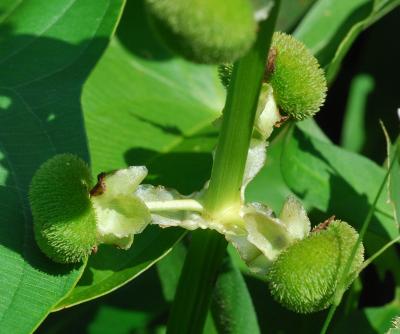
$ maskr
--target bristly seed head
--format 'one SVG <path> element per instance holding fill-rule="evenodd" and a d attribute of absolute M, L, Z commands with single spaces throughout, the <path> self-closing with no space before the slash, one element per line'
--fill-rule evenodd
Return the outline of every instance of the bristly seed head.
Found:
<path fill-rule="evenodd" d="M 317 60 L 306 47 L 305 45 L 291 36 L 277 31 L 273 36 L 271 49 L 268 58 L 265 79 L 273 87 L 274 95 L 278 105 L 281 110 L 297 120 L 301 120 L 313 116 L 321 107 L 325 99 L 327 89 L 327 85 L 324 72 L 320 67 Z"/>
<path fill-rule="evenodd" d="M 306 238 L 295 243 L 279 255 L 278 259 L 274 262 L 268 275 L 270 290 L 275 299 L 289 309 L 299 313 L 309 313 L 319 311 L 328 307 L 333 301 L 334 294 L 352 250 L 358 238 L 358 234 L 351 226 L 344 222 L 336 220 L 327 225 L 325 229 L 315 231 Z M 350 285 L 357 275 L 363 261 L 364 248 L 361 243 L 351 265 L 350 270 L 346 278 L 346 288 Z"/>
<path fill-rule="evenodd" d="M 29 191 L 29 198 L 33 217 L 35 238 L 40 249 L 49 257 L 56 262 L 63 263 L 73 263 L 83 261 L 97 245 L 96 234 L 96 222 L 95 213 L 89 197 L 89 190 L 92 186 L 90 169 L 82 159 L 72 154 L 59 154 L 45 162 L 37 171 L 32 179 Z"/>

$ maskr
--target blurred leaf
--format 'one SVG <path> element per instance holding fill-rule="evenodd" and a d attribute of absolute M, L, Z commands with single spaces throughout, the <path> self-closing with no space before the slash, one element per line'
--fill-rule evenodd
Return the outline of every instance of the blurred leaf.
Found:
<path fill-rule="evenodd" d="M 365 119 L 367 100 L 368 96 L 374 88 L 374 80 L 370 75 L 364 74 L 359 74 L 352 80 L 344 118 L 341 139 L 341 146 L 349 151 L 358 152 L 362 150 L 366 137 Z"/>
<path fill-rule="evenodd" d="M 163 297 L 161 288 L 157 273 L 154 267 L 145 272 L 132 282 L 121 287 L 115 291 L 105 296 L 58 312 L 52 312 L 36 331 L 41 334 L 84 334 L 100 332 L 113 333 L 142 333 L 144 329 L 149 330 L 150 334 L 158 324 L 164 321 L 168 305 Z"/>
<path fill-rule="evenodd" d="M 117 32 L 119 38 L 114 38 L 101 60 L 86 83 L 82 100 L 93 168 L 97 173 L 124 167 L 128 165 L 146 165 L 150 172 L 144 183 L 161 184 L 167 187 L 172 187 L 186 194 L 199 190 L 209 178 L 212 160 L 211 152 L 215 145 L 217 133 L 210 124 L 218 117 L 222 108 L 225 91 L 219 83 L 215 67 L 196 65 L 171 56 L 158 42 L 147 23 L 142 1 L 129 1 Z M 149 227 L 142 235 L 138 236 L 131 249 L 127 252 L 104 246 L 96 256 L 91 257 L 84 274 L 73 293 L 57 307 L 65 307 L 101 296 L 134 278 L 169 252 L 171 248 L 183 235 L 183 230 L 162 230 Z"/>
<path fill-rule="evenodd" d="M 368 307 L 361 310 L 358 310 L 353 313 L 342 318 L 337 322 L 332 330 L 332 333 L 344 333 L 348 331 L 350 322 L 352 333 L 375 334 L 386 333 L 392 325 L 393 318 L 400 315 L 400 296 L 398 288 L 395 297 L 393 301 L 385 305 L 377 307 Z"/>
<path fill-rule="evenodd" d="M 204 333 L 259 333 L 259 330 L 254 308 L 245 282 L 239 269 L 234 266 L 229 258 L 226 258 L 218 277 L 214 291 L 213 298 L 211 304 L 211 312 L 208 314 Z M 186 249 L 181 242 L 173 249 L 170 254 L 157 263 L 157 267 L 165 298 L 170 302 L 173 300 L 186 253 Z"/>
<path fill-rule="evenodd" d="M 319 60 L 322 66 L 326 66 L 330 63 L 343 40 L 354 25 L 366 18 L 372 10 L 373 4 L 373 0 L 338 0 L 334 1 L 328 0 L 319 0 L 313 6 L 295 30 L 294 35 L 299 39 L 303 41 L 312 52 Z"/>
<path fill-rule="evenodd" d="M 132 333 L 132 330 L 138 329 L 137 324 L 145 324 L 152 320 L 152 316 L 148 313 L 142 312 L 133 312 L 127 308 L 126 310 L 109 306 L 105 306 L 101 307 L 98 313 L 89 327 L 88 332 L 90 334 L 128 334 Z"/>
<path fill-rule="evenodd" d="M 37 247 L 33 236 L 31 216 L 27 196 L 28 187 L 33 174 L 40 164 L 57 153 L 72 152 L 89 161 L 81 112 L 80 97 L 83 83 L 108 43 L 108 38 L 112 33 L 123 4 L 123 0 L 80 0 L 58 1 L 32 0 L 28 1 L 1 1 L 0 6 L 0 201 L 1 205 L 0 252 L 1 279 L 0 292 L 0 327 L 2 333 L 28 333 L 33 331 L 56 303 L 69 292 L 81 275 L 83 265 L 69 266 L 57 265 L 46 258 Z"/>
<path fill-rule="evenodd" d="M 393 146 L 389 157 L 389 161 L 393 160 L 397 154 L 397 161 L 394 162 L 395 165 L 393 167 L 390 174 L 389 185 L 388 189 L 389 193 L 390 201 L 393 208 L 393 214 L 396 220 L 398 228 L 400 225 L 400 135 L 396 142 Z"/>
<path fill-rule="evenodd" d="M 246 284 L 240 271 L 232 262 L 229 256 L 227 256 L 221 268 L 216 284 L 211 305 L 211 309 L 215 324 L 220 334 L 243 334 L 250 333 L 255 334 L 260 332 L 257 318 L 251 297 L 248 291 Z"/>
<path fill-rule="evenodd" d="M 178 283 L 183 266 L 185 258 L 187 252 L 185 247 L 182 242 L 176 244 L 172 251 L 165 257 L 157 263 L 157 269 L 163 292 L 164 297 L 167 301 L 171 303 L 174 299 L 175 294 Z M 210 312 L 208 312 L 203 332 L 209 334 L 217 334 L 214 322 Z"/>
<path fill-rule="evenodd" d="M 345 220 L 355 227 L 359 228 L 370 206 L 385 175 L 385 170 L 366 158 L 333 145 L 322 141 L 301 131 L 297 127 L 293 127 L 287 135 L 286 144 L 282 154 L 281 162 L 283 175 L 288 185 L 303 201 L 309 208 L 313 208 L 323 211 L 318 217 L 321 221 L 331 215 L 335 215 L 339 219 Z M 371 225 L 368 231 L 375 234 L 385 241 L 397 236 L 398 232 L 393 220 L 392 212 L 386 200 L 385 196 L 381 196 Z"/>
<path fill-rule="evenodd" d="M 326 70 L 328 82 L 332 82 L 341 66 L 341 62 L 358 35 L 365 29 L 377 20 L 400 4 L 400 0 L 384 0 L 380 1 L 366 0 L 338 0 L 334 1 L 330 0 L 319 0 L 311 9 L 299 25 L 294 33 L 296 37 L 304 42 L 318 58 L 321 64 Z"/>
<path fill-rule="evenodd" d="M 400 150 L 400 136 L 398 137 L 396 142 L 393 145 L 386 127 L 382 121 L 380 121 L 380 124 L 385 137 L 386 143 L 386 150 L 387 156 L 386 163 L 387 169 L 392 163 L 394 164 L 391 169 L 387 186 L 388 199 L 392 207 L 394 219 L 399 229 L 400 209 Z M 394 158 L 397 161 L 393 161 Z"/>
<path fill-rule="evenodd" d="M 292 30 L 295 25 L 316 1 L 317 0 L 282 0 L 280 7 L 280 11 L 277 19 L 276 30 L 288 32 Z"/>
<path fill-rule="evenodd" d="M 183 236 L 184 232 L 182 229 L 174 228 L 163 230 L 155 226 L 150 226 L 141 234 L 135 237 L 134 245 L 128 251 L 123 251 L 110 246 L 101 246 L 96 254 L 91 256 L 83 275 L 78 283 L 70 294 L 56 306 L 56 310 L 71 306 L 100 297 L 116 289 L 132 280 L 150 267 L 169 252 L 175 243 Z"/>
<path fill-rule="evenodd" d="M 296 313 L 292 311 L 287 310 L 273 299 L 266 284 L 262 281 L 245 275 L 247 285 L 254 304 L 259 322 L 261 333 L 277 333 L 282 334 L 305 333 L 319 333 L 324 319 L 326 316 L 326 311 L 319 312 L 305 315 Z"/>
<path fill-rule="evenodd" d="M 174 298 L 180 275 L 183 265 L 186 254 L 186 249 L 182 243 L 177 243 L 171 252 L 161 260 L 157 264 L 157 269 L 159 277 L 161 282 L 163 293 L 165 298 L 168 302 L 172 302 Z"/>

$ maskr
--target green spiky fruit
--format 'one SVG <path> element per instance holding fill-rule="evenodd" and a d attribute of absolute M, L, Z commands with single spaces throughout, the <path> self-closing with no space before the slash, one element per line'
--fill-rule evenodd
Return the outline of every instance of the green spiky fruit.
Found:
<path fill-rule="evenodd" d="M 272 266 L 268 275 L 270 290 L 275 299 L 289 309 L 299 313 L 310 313 L 325 309 L 332 303 L 335 291 L 347 261 L 358 237 L 357 232 L 347 223 L 339 221 L 334 221 L 324 229 L 318 229 L 311 233 L 307 238 L 295 243 L 282 252 Z M 346 279 L 346 287 L 348 287 L 357 275 L 363 261 L 364 248 L 361 244 L 357 251 Z"/>
<path fill-rule="evenodd" d="M 232 62 L 239 58 L 250 48 L 256 37 L 256 23 L 254 17 L 252 5 L 249 0 L 232 0 L 228 1 L 222 0 L 146 0 L 150 20 L 158 33 L 168 47 L 186 59 L 200 63 L 218 64 L 225 62 Z"/>
<path fill-rule="evenodd" d="M 320 67 L 317 60 L 306 47 L 305 45 L 291 36 L 277 31 L 273 36 L 272 43 L 268 59 L 267 70 L 267 81 L 273 88 L 276 101 L 281 110 L 297 120 L 301 120 L 314 115 L 321 107 L 325 99 L 327 89 L 327 85 L 324 72 Z"/>
<path fill-rule="evenodd" d="M 56 262 L 63 263 L 72 263 L 79 262 L 88 256 L 96 244 L 96 224 L 95 213 L 89 197 L 89 192 L 91 185 L 91 173 L 86 163 L 77 156 L 70 154 L 61 154 L 55 156 L 44 163 L 37 171 L 33 177 L 29 191 L 29 198 L 33 217 L 35 238 L 40 249 L 49 257 Z"/>

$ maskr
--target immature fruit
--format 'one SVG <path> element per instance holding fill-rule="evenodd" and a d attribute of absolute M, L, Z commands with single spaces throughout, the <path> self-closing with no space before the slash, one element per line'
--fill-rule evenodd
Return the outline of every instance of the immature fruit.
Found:
<path fill-rule="evenodd" d="M 200 63 L 208 63 L 217 64 L 225 62 L 233 62 L 247 51 L 255 40 L 256 32 L 256 24 L 251 3 L 249 0 L 164 0 L 146 0 L 149 16 L 154 26 L 169 48 L 189 60 Z"/>
<path fill-rule="evenodd" d="M 270 290 L 275 299 L 289 309 L 299 313 L 310 313 L 325 309 L 333 302 L 333 297 L 339 280 L 358 236 L 357 232 L 347 223 L 339 221 L 334 221 L 324 229 L 313 231 L 307 238 L 297 242 L 282 252 L 272 266 L 268 274 Z M 357 251 L 346 279 L 346 288 L 354 280 L 363 261 L 363 254 L 364 250 L 361 243 Z"/>
<path fill-rule="evenodd" d="M 88 256 L 96 244 L 96 225 L 95 214 L 89 196 L 89 191 L 91 187 L 91 173 L 86 163 L 78 157 L 71 154 L 59 154 L 45 162 L 37 171 L 32 179 L 29 191 L 29 198 L 33 217 L 35 238 L 40 249 L 49 257 L 56 262 L 63 263 L 70 263 L 79 262 Z"/>
<path fill-rule="evenodd" d="M 266 80 L 273 87 L 274 95 L 277 103 L 281 110 L 296 119 L 301 120 L 314 115 L 322 105 L 325 99 L 327 89 L 327 85 L 323 70 L 319 66 L 318 62 L 305 45 L 291 36 L 277 31 L 273 36 L 272 43 L 268 58 L 266 73 Z"/>

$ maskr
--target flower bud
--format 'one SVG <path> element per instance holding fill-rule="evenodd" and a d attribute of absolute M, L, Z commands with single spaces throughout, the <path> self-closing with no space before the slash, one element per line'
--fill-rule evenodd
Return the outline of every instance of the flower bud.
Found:
<path fill-rule="evenodd" d="M 358 237 L 358 233 L 347 223 L 340 221 L 334 221 L 326 226 L 322 224 L 317 228 L 306 238 L 295 243 L 282 252 L 272 265 L 268 274 L 270 290 L 275 299 L 289 309 L 299 313 L 309 313 L 323 310 L 332 304 L 335 293 L 347 262 Z M 345 288 L 349 286 L 356 277 L 363 262 L 364 247 L 360 243 L 345 280 Z"/>

